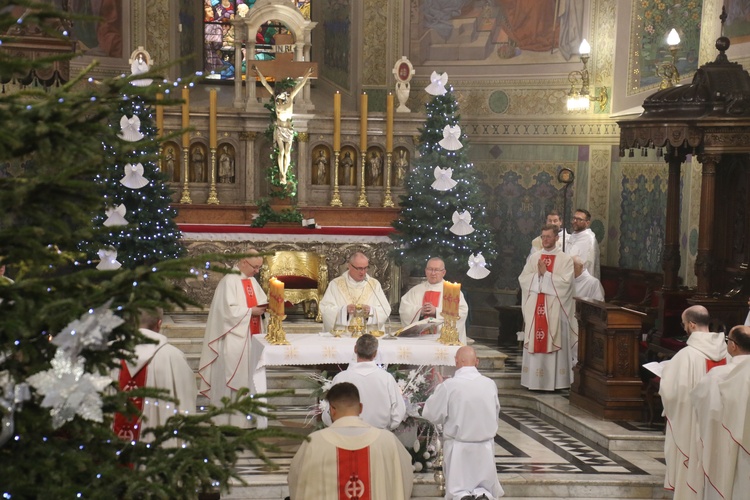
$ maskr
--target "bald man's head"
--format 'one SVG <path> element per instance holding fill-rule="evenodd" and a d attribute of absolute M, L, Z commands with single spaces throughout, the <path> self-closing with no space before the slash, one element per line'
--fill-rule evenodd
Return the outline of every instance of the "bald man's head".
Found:
<path fill-rule="evenodd" d="M 456 367 L 459 368 L 470 366 L 476 367 L 478 363 L 476 352 L 473 347 L 469 346 L 461 346 L 457 351 L 455 357 Z"/>

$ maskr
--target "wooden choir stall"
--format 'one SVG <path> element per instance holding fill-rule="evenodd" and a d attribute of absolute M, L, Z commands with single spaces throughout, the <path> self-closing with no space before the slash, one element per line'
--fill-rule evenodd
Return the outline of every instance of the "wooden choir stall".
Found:
<path fill-rule="evenodd" d="M 639 348 L 643 313 L 604 302 L 576 298 L 576 317 L 579 325 L 578 362 L 574 369 L 574 380 L 570 394 L 570 403 L 602 418 L 612 420 L 642 420 L 644 404 L 642 396 L 642 381 L 639 375 Z"/>

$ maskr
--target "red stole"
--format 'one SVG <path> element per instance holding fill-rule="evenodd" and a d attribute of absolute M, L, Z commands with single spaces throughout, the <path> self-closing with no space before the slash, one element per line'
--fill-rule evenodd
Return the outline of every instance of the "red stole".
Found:
<path fill-rule="evenodd" d="M 709 359 L 706 359 L 706 373 L 707 373 L 712 369 L 718 366 L 721 366 L 726 365 L 726 358 L 723 359 L 718 361 L 713 361 Z"/>
<path fill-rule="evenodd" d="M 443 292 L 433 291 L 425 291 L 422 304 L 430 303 L 436 308 L 438 308 L 440 302 L 440 298 Z"/>
<path fill-rule="evenodd" d="M 537 300 L 535 312 L 534 349 L 533 353 L 548 353 L 548 343 L 549 327 L 546 308 L 545 293 L 539 292 L 537 296 Z M 551 273 L 553 271 L 556 255 L 541 254 L 540 259 L 544 259 L 546 266 L 546 270 Z"/>
<path fill-rule="evenodd" d="M 130 417 L 120 413 L 115 413 L 114 428 L 115 434 L 120 438 L 126 441 L 138 441 L 140 437 L 141 424 L 140 425 L 143 408 L 143 398 L 130 398 L 130 402 L 138 409 L 138 415 Z M 131 376 L 128 368 L 126 362 L 122 359 L 119 380 L 119 387 L 121 391 L 129 392 L 137 388 L 141 388 L 145 387 L 147 375 L 148 365 L 145 365 L 135 376 Z"/>
<path fill-rule="evenodd" d="M 370 469 L 369 458 L 369 447 L 356 450 L 348 450 L 337 448 L 338 484 L 338 500 L 371 500 L 371 494 Z"/>
<path fill-rule="evenodd" d="M 258 305 L 257 298 L 255 294 L 251 279 L 242 279 L 243 287 L 245 294 L 247 307 L 252 308 Z M 261 321 L 259 316 L 252 315 L 250 322 L 250 334 L 252 335 L 261 333 Z"/>

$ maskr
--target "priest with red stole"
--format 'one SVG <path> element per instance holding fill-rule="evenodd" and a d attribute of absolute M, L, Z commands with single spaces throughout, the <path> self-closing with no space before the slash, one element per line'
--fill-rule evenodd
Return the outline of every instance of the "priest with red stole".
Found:
<path fill-rule="evenodd" d="M 268 298 L 254 277 L 259 271 L 263 262 L 262 257 L 257 255 L 241 259 L 235 269 L 238 273 L 226 274 L 218 284 L 210 307 L 199 365 L 200 387 L 199 392 L 210 400 L 212 404 L 219 405 L 223 396 L 234 398 L 237 391 L 244 387 L 252 388 L 252 376 L 250 362 L 251 335 L 264 333 L 265 329 L 262 316 L 266 310 Z M 247 415 L 231 415 L 227 423 L 241 427 L 249 427 L 250 421 Z M 249 255 L 257 254 L 257 249 L 248 251 Z"/>
<path fill-rule="evenodd" d="M 708 372 L 715 367 L 725 365 L 727 361 L 727 349 L 723 333 L 709 331 L 710 315 L 704 306 L 696 305 L 688 308 L 682 313 L 682 326 L 689 335 L 686 346 L 665 364 L 660 382 L 659 394 L 662 400 L 667 425 L 665 430 L 664 449 L 666 468 L 664 488 L 674 491 L 674 499 L 683 499 L 694 498 L 695 493 L 688 483 L 688 474 L 691 458 L 691 448 L 699 438 L 698 420 L 691 403 L 691 392 Z"/>
<path fill-rule="evenodd" d="M 573 259 L 557 247 L 559 227 L 549 224 L 542 227 L 541 237 L 543 249 L 530 255 L 518 280 L 522 291 L 522 307 L 525 329 L 521 381 L 521 385 L 532 390 L 552 390 L 569 388 L 572 380 L 572 364 L 573 354 L 577 348 L 578 329 L 576 320 L 574 316 L 575 304 L 573 296 L 575 279 Z"/>
<path fill-rule="evenodd" d="M 121 361 L 120 369 L 115 371 L 113 378 L 118 381 L 120 390 L 129 391 L 139 388 L 154 388 L 166 390 L 169 397 L 177 399 L 177 402 L 148 398 L 131 398 L 131 401 L 139 411 L 139 415 L 131 417 L 117 412 L 114 422 L 114 431 L 122 440 L 150 442 L 153 438 L 143 430 L 164 425 L 169 418 L 177 414 L 191 414 L 195 412 L 197 391 L 195 376 L 182 351 L 178 348 L 168 343 L 167 337 L 159 333 L 162 323 L 163 311 L 159 309 L 153 311 L 142 310 L 139 320 L 140 333 L 153 342 L 137 344 L 135 348 L 134 358 Z M 178 440 L 171 440 L 164 443 L 168 446 L 179 446 Z"/>
<path fill-rule="evenodd" d="M 417 321 L 431 317 L 441 319 L 444 279 L 446 273 L 445 262 L 440 257 L 434 257 L 428 260 L 425 270 L 426 282 L 422 282 L 411 289 L 403 296 L 400 303 L 399 312 L 401 323 L 405 327 Z M 459 317 L 456 323 L 460 341 L 466 345 L 466 320 L 468 313 L 468 305 L 462 292 L 460 292 Z"/>
<path fill-rule="evenodd" d="M 333 423 L 330 427 L 312 433 L 309 440 L 302 444 L 291 462 L 288 481 L 291 500 L 324 499 L 349 500 L 355 498 L 362 500 L 402 500 L 410 498 L 413 484 L 413 477 L 411 457 L 399 440 L 389 431 L 372 427 L 359 418 L 362 408 L 357 387 L 349 382 L 343 382 L 332 386 L 326 397 L 330 407 L 330 412 Z"/>

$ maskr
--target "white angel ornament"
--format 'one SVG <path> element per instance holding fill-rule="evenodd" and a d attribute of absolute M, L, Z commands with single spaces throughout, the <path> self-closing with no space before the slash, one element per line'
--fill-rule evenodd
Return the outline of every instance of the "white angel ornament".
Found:
<path fill-rule="evenodd" d="M 453 169 L 451 168 L 442 169 L 439 167 L 435 167 L 434 174 L 436 180 L 432 183 L 431 187 L 439 191 L 447 191 L 451 189 L 456 186 L 457 182 L 452 179 L 452 175 Z"/>
<path fill-rule="evenodd" d="M 121 132 L 117 135 L 124 140 L 130 142 L 135 142 L 141 140 L 144 136 L 140 131 L 140 120 L 138 116 L 134 114 L 130 119 L 125 115 L 123 115 L 120 120 Z"/>
<path fill-rule="evenodd" d="M 463 146 L 459 139 L 461 135 L 461 129 L 459 125 L 452 126 L 446 125 L 443 130 L 443 139 L 438 142 L 440 146 L 447 150 L 454 151 L 462 148 Z"/>
<path fill-rule="evenodd" d="M 470 277 L 474 279 L 482 279 L 489 275 L 490 271 L 486 267 L 486 263 L 484 258 L 481 252 L 477 252 L 476 256 L 472 253 L 468 261 L 469 265 L 469 269 L 466 274 Z"/>
<path fill-rule="evenodd" d="M 436 96 L 440 96 L 444 95 L 448 92 L 445 87 L 448 81 L 448 76 L 447 72 L 440 74 L 434 71 L 433 71 L 430 78 L 431 83 L 424 90 L 431 95 Z"/>
<path fill-rule="evenodd" d="M 115 208 L 110 208 L 106 210 L 107 218 L 103 224 L 104 226 L 108 227 L 126 225 L 130 223 L 125 219 L 126 209 L 125 204 L 121 204 Z"/>
<path fill-rule="evenodd" d="M 114 247 L 111 247 L 98 250 L 98 254 L 100 258 L 100 263 L 95 267 L 99 270 L 116 270 L 120 268 L 122 264 L 117 261 L 117 251 Z"/>
<path fill-rule="evenodd" d="M 460 213 L 457 211 L 455 211 L 452 217 L 453 225 L 451 226 L 450 231 L 455 234 L 460 236 L 467 235 L 475 231 L 473 227 L 470 223 L 471 221 L 471 215 L 468 211 L 464 211 Z"/>
<path fill-rule="evenodd" d="M 143 176 L 144 168 L 142 164 L 138 162 L 135 166 L 129 163 L 124 166 L 125 175 L 120 181 L 124 186 L 133 189 L 139 189 L 145 186 L 150 182 Z"/>

